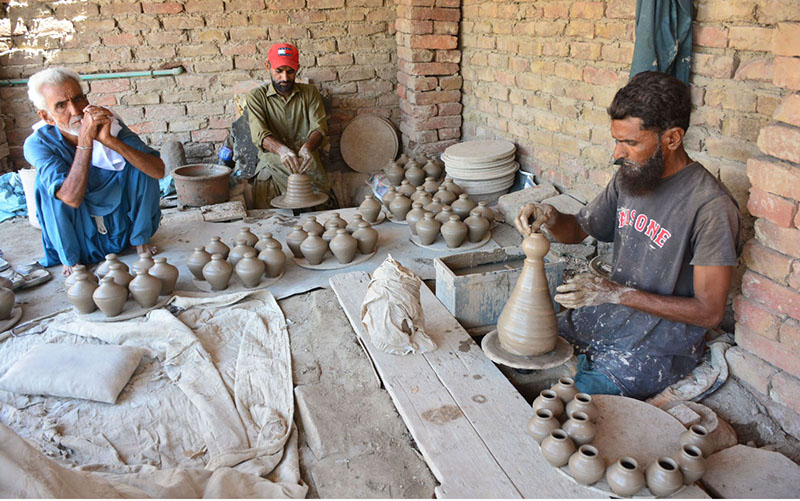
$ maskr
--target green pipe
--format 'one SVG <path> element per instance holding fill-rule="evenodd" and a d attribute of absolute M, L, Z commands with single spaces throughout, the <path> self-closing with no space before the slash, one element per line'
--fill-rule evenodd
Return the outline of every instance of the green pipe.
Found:
<path fill-rule="evenodd" d="M 147 77 L 166 76 L 171 76 L 178 75 L 184 72 L 184 68 L 181 66 L 167 70 L 132 71 L 128 72 L 108 73 L 82 75 L 81 80 L 95 80 L 119 78 Z M 27 84 L 28 79 L 20 79 L 16 80 L 0 80 L 0 86 L 22 85 Z"/>

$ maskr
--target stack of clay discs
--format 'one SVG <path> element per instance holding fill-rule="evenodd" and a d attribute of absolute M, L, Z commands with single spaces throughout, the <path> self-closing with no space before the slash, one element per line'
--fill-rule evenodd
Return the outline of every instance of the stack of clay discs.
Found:
<path fill-rule="evenodd" d="M 341 136 L 340 147 L 342 158 L 355 171 L 365 173 L 371 173 L 379 171 L 390 161 L 395 159 L 399 150 L 399 141 L 398 134 L 393 124 L 387 119 L 376 115 L 362 114 L 353 119 L 344 129 Z"/>
<path fill-rule="evenodd" d="M 519 164 L 515 162 L 516 147 L 513 143 L 503 140 L 477 140 L 459 143 L 448 147 L 442 155 L 446 172 L 468 195 L 482 195 L 504 193 L 512 186 Z"/>
<path fill-rule="evenodd" d="M 271 205 L 277 208 L 291 209 L 313 207 L 322 204 L 328 200 L 328 195 L 317 193 L 312 191 L 312 186 L 310 177 L 306 174 L 293 174 L 289 175 L 287 183 L 287 190 L 285 194 L 276 197 L 271 200 Z"/>

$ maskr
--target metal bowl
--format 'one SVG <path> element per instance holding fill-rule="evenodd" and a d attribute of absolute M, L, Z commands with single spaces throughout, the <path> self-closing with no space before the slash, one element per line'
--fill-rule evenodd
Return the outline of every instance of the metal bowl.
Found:
<path fill-rule="evenodd" d="M 213 164 L 192 164 L 175 168 L 171 173 L 174 179 L 179 205 L 196 207 L 226 202 L 229 198 L 229 177 L 232 171 L 229 167 Z"/>

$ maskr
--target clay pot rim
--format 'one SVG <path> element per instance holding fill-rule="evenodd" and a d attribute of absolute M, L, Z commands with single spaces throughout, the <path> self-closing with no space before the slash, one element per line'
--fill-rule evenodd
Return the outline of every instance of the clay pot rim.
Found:
<path fill-rule="evenodd" d="M 255 258 L 256 256 L 255 252 L 251 251 L 247 251 L 243 254 L 243 258 L 251 258 L 249 257 Z"/>
<path fill-rule="evenodd" d="M 108 260 L 113 260 L 118 258 L 118 255 L 115 253 L 110 253 L 105 255 L 105 259 Z"/>
<path fill-rule="evenodd" d="M 536 416 L 545 419 L 549 419 L 553 418 L 553 414 L 552 410 L 544 408 L 540 408 L 535 411 Z"/>
<path fill-rule="evenodd" d="M 588 404 L 592 403 L 593 400 L 590 394 L 579 392 L 572 398 L 575 400 L 584 404 Z"/>
<path fill-rule="evenodd" d="M 541 390 L 539 396 L 547 400 L 555 399 L 558 398 L 557 393 L 554 391 L 550 389 L 543 389 L 545 390 Z"/>
<path fill-rule="evenodd" d="M 566 386 L 574 386 L 575 382 L 573 378 L 564 376 L 565 377 L 561 377 L 558 379 L 558 383 L 559 383 Z"/>
<path fill-rule="evenodd" d="M 141 258 L 148 258 L 148 257 L 152 259 L 152 257 L 153 257 L 151 253 L 146 251 L 147 252 L 140 253 L 138 256 Z"/>
<path fill-rule="evenodd" d="M 689 444 L 684 444 L 681 448 L 683 452 L 693 458 L 703 458 L 703 454 L 701 449 L 695 445 Z"/>
<path fill-rule="evenodd" d="M 585 444 L 578 447 L 578 452 L 583 456 L 589 458 L 599 457 L 599 450 L 594 446 L 589 444 Z"/>
<path fill-rule="evenodd" d="M 667 471 L 677 471 L 679 468 L 678 463 L 673 459 L 667 456 L 661 456 L 656 461 L 657 466 Z"/>
<path fill-rule="evenodd" d="M 570 439 L 569 438 L 568 434 L 564 431 L 562 429 L 558 428 L 559 429 L 552 430 L 550 434 L 550 437 L 555 440 L 560 441 L 564 441 L 568 439 Z"/>
<path fill-rule="evenodd" d="M 584 412 L 580 411 L 577 411 L 572 413 L 571 419 L 578 422 L 584 423 L 589 421 L 588 415 Z"/>
<path fill-rule="evenodd" d="M 694 424 L 689 427 L 689 431 L 699 436 L 703 436 L 704 437 L 708 435 L 708 433 L 707 429 L 703 426 L 698 424 Z"/>
<path fill-rule="evenodd" d="M 226 260 L 222 254 L 218 253 L 215 253 L 211 255 L 212 260 L 216 259 L 219 260 Z"/>
<path fill-rule="evenodd" d="M 627 471 L 635 471 L 639 469 L 639 465 L 638 461 L 634 458 L 629 456 L 622 456 L 617 462 L 621 468 Z"/>

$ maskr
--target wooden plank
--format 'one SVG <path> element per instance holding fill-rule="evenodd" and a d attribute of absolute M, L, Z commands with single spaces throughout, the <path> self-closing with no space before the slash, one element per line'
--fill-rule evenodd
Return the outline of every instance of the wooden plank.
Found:
<path fill-rule="evenodd" d="M 227 221 L 231 220 L 242 219 L 247 216 L 247 213 L 244 205 L 243 200 L 234 200 L 228 202 L 204 206 L 200 208 L 202 215 L 204 221 L 211 222 Z"/>
<path fill-rule="evenodd" d="M 496 461 L 428 362 L 423 355 L 394 356 L 375 349 L 365 334 L 360 317 L 362 302 L 367 290 L 369 277 L 364 271 L 337 275 L 330 279 L 330 283 L 355 331 L 362 339 L 380 374 L 385 386 L 432 471 L 441 484 L 439 492 L 443 497 L 460 498 L 519 498 L 520 494 Z"/>

